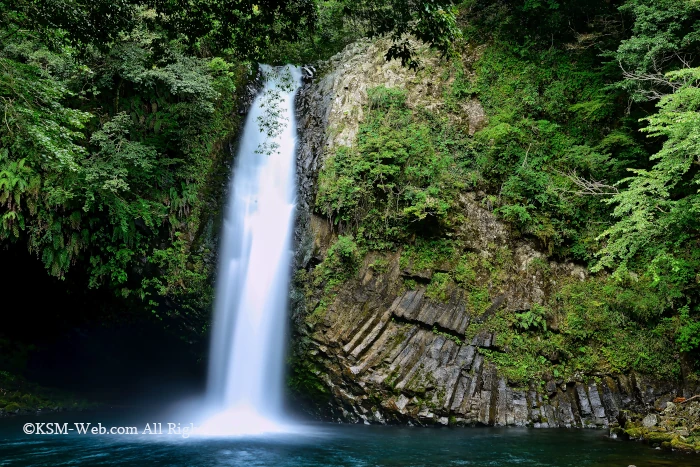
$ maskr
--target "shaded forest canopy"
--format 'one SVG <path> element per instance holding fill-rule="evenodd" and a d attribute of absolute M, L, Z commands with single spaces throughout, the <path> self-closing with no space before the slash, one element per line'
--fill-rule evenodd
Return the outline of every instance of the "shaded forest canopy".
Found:
<path fill-rule="evenodd" d="M 476 97 L 485 106 L 490 124 L 470 138 L 435 115 L 414 116 L 405 108 L 400 92 L 378 88 L 371 97 L 373 109 L 359 134 L 357 152 L 337 154 L 321 175 L 317 208 L 347 234 L 334 260 L 342 264 L 344 251 L 394 249 L 430 241 L 450 233 L 460 190 L 482 190 L 496 213 L 520 235 L 536 239 L 552 257 L 583 263 L 598 275 L 593 289 L 570 292 L 604 304 L 604 314 L 627 320 L 693 366 L 700 350 L 700 62 L 700 2 L 684 0 L 467 0 L 296 1 L 160 0 L 0 0 L 0 249 L 23 249 L 40 259 L 47 274 L 59 278 L 79 277 L 70 286 L 107 290 L 123 307 L 146 312 L 191 340 L 205 333 L 212 293 L 212 207 L 217 205 L 226 158 L 224 147 L 240 125 L 239 101 L 258 61 L 308 63 L 327 58 L 360 37 L 390 35 L 394 40 L 386 56 L 416 70 L 422 66 L 407 37 L 417 37 L 440 51 L 458 76 L 444 101 L 456 109 L 462 101 Z M 464 69 L 462 55 L 475 46 L 485 46 L 471 74 Z M 681 368 L 651 361 L 637 368 L 678 376 Z M 588 323 L 579 338 L 583 341 L 610 331 Z M 385 131 L 388 120 L 401 129 Z M 104 316 L 119 313 L 110 305 Z M 441 140 L 424 143 L 430 134 Z M 382 210 L 390 201 L 395 210 Z"/>

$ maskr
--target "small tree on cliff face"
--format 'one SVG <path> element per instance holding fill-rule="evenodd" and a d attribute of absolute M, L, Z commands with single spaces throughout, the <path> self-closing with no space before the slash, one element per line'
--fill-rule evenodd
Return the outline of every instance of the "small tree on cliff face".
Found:
<path fill-rule="evenodd" d="M 417 2 L 406 0 L 344 0 L 344 14 L 357 19 L 365 26 L 367 34 L 371 37 L 389 34 L 393 41 L 392 45 L 386 53 L 386 60 L 400 59 L 403 66 L 407 66 L 416 70 L 419 64 L 416 58 L 408 36 L 413 36 L 439 50 L 443 55 L 447 55 L 450 51 L 454 40 L 461 34 L 456 24 L 456 8 L 453 0 L 425 0 Z"/>
<path fill-rule="evenodd" d="M 348 236 L 340 235 L 337 240 L 328 250 L 325 261 L 328 273 L 328 279 L 333 279 L 346 278 L 350 277 L 354 274 L 358 267 L 360 259 L 360 251 L 352 236 Z"/>

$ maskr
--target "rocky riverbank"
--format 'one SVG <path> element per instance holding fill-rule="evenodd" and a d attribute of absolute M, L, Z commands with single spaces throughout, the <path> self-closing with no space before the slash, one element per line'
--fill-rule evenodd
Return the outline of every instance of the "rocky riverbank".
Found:
<path fill-rule="evenodd" d="M 644 442 L 656 447 L 681 451 L 691 453 L 700 453 L 700 399 L 686 402 L 677 399 L 677 402 L 667 402 L 661 411 L 644 414 L 624 413 L 610 431 L 612 437 L 623 437 Z"/>

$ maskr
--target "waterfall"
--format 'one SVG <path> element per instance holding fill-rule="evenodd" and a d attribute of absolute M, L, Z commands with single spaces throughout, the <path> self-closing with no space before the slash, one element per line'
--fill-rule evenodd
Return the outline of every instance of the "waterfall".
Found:
<path fill-rule="evenodd" d="M 288 296 L 292 256 L 291 241 L 295 208 L 296 182 L 295 168 L 296 126 L 294 115 L 294 96 L 301 83 L 301 70 L 291 66 L 275 68 L 261 64 L 265 86 L 255 100 L 246 119 L 233 174 L 221 239 L 207 393 L 210 402 L 219 412 L 202 426 L 202 431 L 217 434 L 250 434 L 277 430 L 283 418 L 282 403 Z"/>

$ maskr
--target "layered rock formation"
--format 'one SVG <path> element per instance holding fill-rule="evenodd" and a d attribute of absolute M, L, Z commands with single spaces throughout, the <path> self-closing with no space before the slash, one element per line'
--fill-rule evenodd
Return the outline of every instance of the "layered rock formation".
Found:
<path fill-rule="evenodd" d="M 419 286 L 414 290 L 401 290 L 401 276 L 412 272 L 400 267 L 398 253 L 388 257 L 387 271 L 379 273 L 371 267 L 376 258 L 373 254 L 366 258 L 358 279 L 350 281 L 340 291 L 321 318 L 298 317 L 298 332 L 306 337 L 302 351 L 305 359 L 313 362 L 319 378 L 327 389 L 327 398 L 321 397 L 315 401 L 318 412 L 335 420 L 374 423 L 530 425 L 537 427 L 608 427 L 624 409 L 643 412 L 656 407 L 660 408 L 680 392 L 671 384 L 661 384 L 639 376 L 583 376 L 577 381 L 550 380 L 525 388 L 512 386 L 482 354 L 483 350 L 505 351 L 494 346 L 495 336 L 489 333 L 479 333 L 469 342 L 462 342 L 468 324 L 484 318 L 470 314 L 466 298 L 455 292 L 445 304 L 425 297 L 426 286 Z M 579 268 L 571 265 L 555 265 L 561 271 L 546 277 L 533 276 L 527 288 L 511 286 L 498 295 L 486 312 L 501 306 L 518 308 L 544 297 L 549 285 L 563 275 L 584 274 Z M 326 220 L 313 216 L 309 229 L 316 234 L 315 253 L 320 256 L 332 237 Z"/>
<path fill-rule="evenodd" d="M 371 253 L 364 258 L 357 274 L 341 286 L 328 306 L 319 313 L 311 315 L 320 298 L 303 294 L 298 283 L 294 292 L 295 324 L 294 371 L 318 390 L 310 401 L 314 411 L 328 419 L 369 423 L 525 425 L 540 427 L 607 427 L 615 422 L 624 410 L 645 411 L 664 408 L 666 403 L 684 391 L 672 384 L 658 383 L 639 375 L 583 374 L 569 381 L 551 377 L 522 386 L 509 382 L 485 356 L 487 352 L 509 352 L 508 348 L 497 348 L 494 334 L 480 331 L 469 337 L 469 330 L 498 310 L 523 311 L 545 303 L 563 282 L 584 280 L 587 272 L 578 264 L 553 262 L 530 241 L 515 238 L 491 211 L 484 193 L 462 193 L 460 204 L 465 220 L 455 234 L 476 259 L 499 264 L 498 277 L 477 271 L 473 284 L 489 293 L 487 306 L 475 305 L 469 294 L 456 287 L 447 286 L 444 300 L 436 300 L 427 293 L 432 276 L 452 266 L 436 264 L 424 269 L 401 250 L 388 254 Z M 444 88 L 450 85 L 450 76 L 438 80 L 424 69 L 440 70 L 440 58 L 423 51 L 423 73 L 414 73 L 383 59 L 387 44 L 381 41 L 356 43 L 320 67 L 301 92 L 297 100 L 301 135 L 298 159 L 301 208 L 297 231 L 297 268 L 308 271 L 320 263 L 337 235 L 327 219 L 312 214 L 315 179 L 326 155 L 339 145 L 353 145 L 369 88 L 379 85 L 406 89 L 408 106 L 418 106 L 439 112 Z M 476 100 L 465 102 L 456 122 L 471 134 L 486 125 L 484 110 Z M 548 322 L 549 327 L 556 329 L 557 322 Z"/>

